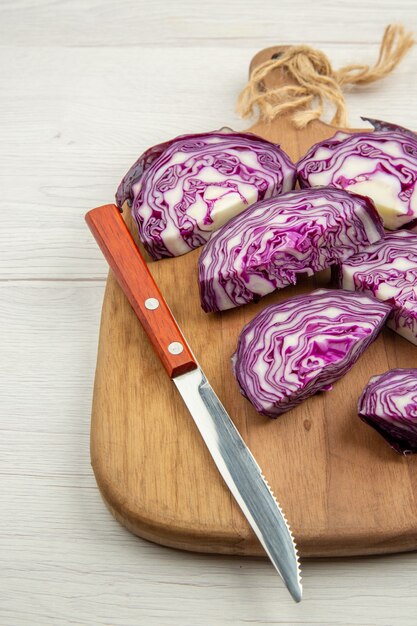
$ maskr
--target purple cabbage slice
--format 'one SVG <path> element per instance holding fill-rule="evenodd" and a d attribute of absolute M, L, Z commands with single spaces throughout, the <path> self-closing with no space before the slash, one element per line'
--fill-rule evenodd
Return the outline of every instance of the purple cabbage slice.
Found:
<path fill-rule="evenodd" d="M 390 311 L 390 306 L 365 294 L 340 290 L 321 289 L 308 294 L 298 296 L 267 307 L 245 326 L 239 337 L 236 351 L 232 358 L 235 375 L 242 393 L 254 406 L 259 413 L 274 418 L 294 407 L 317 392 L 329 389 L 330 385 L 347 373 L 359 357 L 379 333 Z"/>
<path fill-rule="evenodd" d="M 388 302 L 394 307 L 387 324 L 391 328 L 417 346 L 417 233 L 401 230 L 396 232 L 387 233 L 383 239 L 372 245 L 366 250 L 352 256 L 339 265 L 336 271 L 338 279 L 339 286 L 348 290 L 355 290 L 370 293 L 380 300 Z"/>
<path fill-rule="evenodd" d="M 417 369 L 392 369 L 380 375 L 371 378 L 365 388 L 359 400 L 358 409 L 359 415 L 363 421 L 375 429 L 389 444 L 395 451 L 404 454 L 417 453 Z"/>
<path fill-rule="evenodd" d="M 361 116 L 361 120 L 369 122 L 373 126 L 376 131 L 392 131 L 396 132 L 398 131 L 417 139 L 417 133 L 407 128 L 394 123 L 387 122 L 382 120 L 379 120 L 372 118 Z"/>
<path fill-rule="evenodd" d="M 258 300 L 263 296 L 275 290 L 296 283 L 299 273 L 310 275 L 345 259 L 380 239 L 384 233 L 381 221 L 371 201 L 367 198 L 334 188 L 319 188 L 293 191 L 255 204 L 242 214 L 234 218 L 213 235 L 203 249 L 199 262 L 199 279 L 202 308 L 207 312 L 225 310 Z"/>
<path fill-rule="evenodd" d="M 290 190 L 295 184 L 296 170 L 286 153 L 277 145 L 252 134 L 221 130 L 212 132 L 180 136 L 151 148 L 140 157 L 123 178 L 116 193 L 116 200 L 120 209 L 126 200 L 131 206 L 132 213 L 137 223 L 140 237 L 146 249 L 154 259 L 181 255 L 204 244 L 212 232 L 256 201 Z"/>
<path fill-rule="evenodd" d="M 373 200 L 384 222 L 385 229 L 395 230 L 412 222 L 417 218 L 417 136 L 410 131 L 382 122 L 371 120 L 382 130 L 354 132 L 338 132 L 331 138 L 315 144 L 297 164 L 298 177 L 301 187 L 312 187 L 320 185 L 330 185 L 368 196 Z"/>

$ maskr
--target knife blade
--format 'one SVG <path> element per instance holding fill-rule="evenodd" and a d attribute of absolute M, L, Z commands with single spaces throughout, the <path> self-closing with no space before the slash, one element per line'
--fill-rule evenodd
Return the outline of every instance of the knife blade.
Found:
<path fill-rule="evenodd" d="M 86 221 L 90 229 L 166 370 L 182 397 L 222 477 L 276 569 L 282 578 L 294 600 L 299 603 L 303 597 L 297 549 L 287 521 L 260 468 L 204 374 L 190 349 L 155 282 L 116 205 L 104 205 L 86 213 Z"/>

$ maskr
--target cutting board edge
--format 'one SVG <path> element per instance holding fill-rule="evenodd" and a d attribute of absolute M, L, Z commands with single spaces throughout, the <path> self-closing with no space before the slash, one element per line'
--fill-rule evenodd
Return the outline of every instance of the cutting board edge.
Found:
<path fill-rule="evenodd" d="M 118 522 L 133 534 L 140 538 L 162 546 L 189 552 L 251 557 L 266 557 L 264 550 L 254 535 L 249 531 L 247 537 L 236 538 L 236 533 L 234 529 L 231 533 L 214 531 L 210 528 L 206 532 L 175 524 L 162 524 L 158 520 L 139 515 L 125 506 L 118 494 L 117 486 L 105 477 L 97 460 L 101 457 L 94 452 L 94 437 L 91 441 L 91 463 L 100 494 L 107 508 L 115 519 Z M 296 531 L 297 547 L 302 558 L 354 557 L 401 553 L 417 551 L 417 530 L 413 528 L 390 531 L 382 528 L 360 532 L 356 529 L 349 533 L 345 531 L 343 536 L 344 546 L 340 547 L 340 535 L 330 536 L 326 533 L 321 536 L 312 532 L 312 536 L 305 536 Z"/>

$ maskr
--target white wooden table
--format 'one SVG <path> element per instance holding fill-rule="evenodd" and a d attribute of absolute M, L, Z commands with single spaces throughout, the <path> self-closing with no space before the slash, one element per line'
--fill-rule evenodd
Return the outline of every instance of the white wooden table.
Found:
<path fill-rule="evenodd" d="M 135 538 L 114 521 L 99 498 L 89 461 L 89 416 L 101 304 L 107 267 L 82 220 L 86 209 L 111 201 L 120 177 L 144 148 L 177 134 L 229 125 L 238 129 L 246 126 L 234 113 L 235 98 L 246 79 L 248 62 L 258 49 L 278 43 L 310 42 L 329 54 L 336 66 L 349 61 L 374 60 L 385 24 L 400 20 L 417 31 L 417 4 L 412 0 L 336 3 L 304 0 L 212 2 L 124 0 L 21 1 L 3 0 L 0 5 L 0 160 L 1 204 L 0 251 L 0 407 L 0 626 L 110 625 L 115 626 L 206 626 L 236 624 L 415 626 L 417 603 L 417 554 L 373 558 L 308 561 L 303 564 L 305 599 L 301 605 L 294 605 L 267 561 L 188 554 L 166 549 Z M 360 113 L 390 119 L 417 129 L 417 48 L 390 79 L 348 95 L 352 125 L 360 126 Z"/>

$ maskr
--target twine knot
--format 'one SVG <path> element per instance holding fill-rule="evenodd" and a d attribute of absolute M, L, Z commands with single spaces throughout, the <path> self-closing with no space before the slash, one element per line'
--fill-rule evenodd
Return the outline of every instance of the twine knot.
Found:
<path fill-rule="evenodd" d="M 350 64 L 338 70 L 334 70 L 327 56 L 322 52 L 306 45 L 291 46 L 282 53 L 274 56 L 254 69 L 246 86 L 238 98 L 237 111 L 244 118 L 251 116 L 258 109 L 260 120 L 271 121 L 282 114 L 293 111 L 292 120 L 297 128 L 303 128 L 312 120 L 322 118 L 326 104 L 334 108 L 334 114 L 330 123 L 337 126 L 347 127 L 347 111 L 343 88 L 348 85 L 363 85 L 379 80 L 389 74 L 400 62 L 415 42 L 412 33 L 406 32 L 403 26 L 392 24 L 385 29 L 377 61 L 374 65 Z M 265 88 L 264 80 L 273 70 L 280 70 L 288 76 L 289 84 L 271 88 Z"/>

